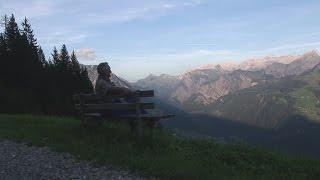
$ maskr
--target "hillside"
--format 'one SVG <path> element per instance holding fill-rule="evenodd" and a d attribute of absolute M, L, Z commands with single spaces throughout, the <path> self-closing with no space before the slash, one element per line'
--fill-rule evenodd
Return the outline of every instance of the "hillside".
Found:
<path fill-rule="evenodd" d="M 172 76 L 163 74 L 159 76 L 151 75 L 132 84 L 112 74 L 112 80 L 120 86 L 131 87 L 137 89 L 154 89 L 157 99 L 167 104 L 178 108 L 188 113 L 197 113 L 225 118 L 238 122 L 265 128 L 278 128 L 290 117 L 296 115 L 302 115 L 317 122 L 319 121 L 319 114 L 318 103 L 319 89 L 317 81 L 319 75 L 317 73 L 316 68 L 320 61 L 320 57 L 316 51 L 311 51 L 301 55 L 291 56 L 269 57 L 247 60 L 230 68 L 224 69 L 225 66 L 216 65 L 193 69 L 179 76 Z M 97 77 L 96 66 L 86 66 L 90 79 L 94 82 Z"/>
<path fill-rule="evenodd" d="M 277 128 L 281 126 L 287 118 L 296 114 L 302 115 L 308 117 L 311 121 L 320 122 L 319 93 L 320 87 L 319 83 L 320 77 L 320 72 L 316 67 L 314 69 L 299 76 L 288 77 L 273 81 L 262 85 L 258 85 L 250 88 L 244 89 L 233 94 L 222 97 L 216 102 L 211 104 L 204 109 L 204 114 L 210 114 L 261 127 L 273 128 Z"/>
<path fill-rule="evenodd" d="M 128 127 L 120 124 L 107 124 L 97 129 L 82 128 L 79 119 L 50 117 L 44 117 L 24 115 L 0 115 L 0 138 L 3 138 L 25 143 L 29 146 L 45 146 L 57 152 L 66 152 L 70 153 L 79 159 L 92 161 L 97 166 L 112 165 L 121 169 L 128 169 L 136 172 L 144 176 L 161 178 L 166 179 L 318 179 L 320 176 L 320 162 L 303 157 L 287 156 L 271 151 L 267 151 L 256 148 L 252 148 L 242 144 L 222 144 L 212 140 L 191 140 L 184 139 L 171 135 L 164 131 L 156 131 L 152 139 L 145 139 L 142 143 L 135 140 L 135 138 L 130 132 Z"/>
<path fill-rule="evenodd" d="M 134 84 L 137 88 L 146 89 L 155 89 L 160 98 L 165 101 L 188 112 L 198 112 L 215 102 L 218 99 L 224 96 L 235 93 L 240 90 L 252 87 L 256 85 L 262 85 L 267 82 L 276 80 L 281 78 L 285 78 L 289 76 L 300 75 L 316 66 L 316 65 L 320 63 L 320 57 L 316 51 L 311 51 L 301 55 L 294 55 L 275 57 L 268 57 L 252 59 L 249 59 L 239 64 L 225 65 L 209 65 L 193 69 L 179 76 L 171 76 L 167 75 L 155 76 L 153 75 L 141 80 Z"/>
<path fill-rule="evenodd" d="M 164 74 L 157 76 L 151 74 L 147 77 L 145 79 L 139 80 L 135 83 L 133 85 L 138 89 L 144 89 L 148 90 L 152 87 L 153 90 L 154 88 L 155 94 L 156 96 L 163 99 L 168 99 L 173 91 L 176 89 L 180 81 L 178 77 Z"/>

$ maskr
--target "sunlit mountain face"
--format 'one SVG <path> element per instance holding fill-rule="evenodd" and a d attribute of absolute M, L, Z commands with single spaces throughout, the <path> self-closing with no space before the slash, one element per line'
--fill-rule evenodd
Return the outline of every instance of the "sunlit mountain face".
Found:
<path fill-rule="evenodd" d="M 186 131 L 221 138 L 227 141 L 236 138 L 242 139 L 248 142 L 282 150 L 287 152 L 302 153 L 319 157 L 320 146 L 315 145 L 317 140 L 315 137 L 320 129 L 320 63 L 320 57 L 316 51 L 311 51 L 304 54 L 292 56 L 270 57 L 249 60 L 237 65 L 233 65 L 232 69 L 218 65 L 195 68 L 179 76 L 160 75 L 160 76 L 151 75 L 144 79 L 137 81 L 134 86 L 144 89 L 155 89 L 158 94 L 159 101 L 165 104 L 161 106 L 168 111 L 174 111 L 180 117 L 164 123 L 167 127 L 182 129 Z M 301 148 L 292 148 L 298 145 Z"/>
<path fill-rule="evenodd" d="M 136 89 L 154 89 L 158 99 L 188 113 L 216 116 L 233 120 L 247 124 L 267 128 L 278 128 L 289 115 L 296 114 L 306 115 L 317 122 L 318 116 L 317 83 L 317 72 L 316 68 L 320 61 L 320 57 L 315 50 L 299 55 L 293 55 L 274 57 L 268 57 L 253 59 L 249 59 L 238 64 L 226 65 L 215 64 L 192 69 L 178 76 L 166 75 L 151 75 L 134 83 L 130 83 L 114 75 L 111 77 L 117 84 Z M 97 77 L 96 66 L 86 66 L 88 70 L 90 79 L 94 82 Z M 310 99 L 311 110 L 306 104 L 303 108 L 302 98 Z"/>
<path fill-rule="evenodd" d="M 221 97 L 235 93 L 240 90 L 249 88 L 264 84 L 271 83 L 280 79 L 292 76 L 298 76 L 310 70 L 320 63 L 320 58 L 316 51 L 312 51 L 301 55 L 292 56 L 270 57 L 255 59 L 250 59 L 239 64 L 234 64 L 231 69 L 229 65 L 226 69 L 223 65 L 218 65 L 202 67 L 193 69 L 179 76 L 173 76 L 165 75 L 157 76 L 151 75 L 144 79 L 137 81 L 135 85 L 145 89 L 152 88 L 157 90 L 163 99 L 178 107 L 191 112 L 201 112 L 203 108 L 214 103 Z"/>

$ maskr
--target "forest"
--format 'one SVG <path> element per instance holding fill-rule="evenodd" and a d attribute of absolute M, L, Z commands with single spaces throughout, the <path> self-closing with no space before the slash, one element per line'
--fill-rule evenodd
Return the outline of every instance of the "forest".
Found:
<path fill-rule="evenodd" d="M 66 45 L 63 44 L 59 50 L 54 46 L 51 56 L 47 59 L 40 45 L 37 40 L 29 22 L 26 17 L 19 26 L 13 14 L 9 17 L 5 15 L 2 19 L 1 23 L 3 31 L 0 34 L 0 87 L 0 112 L 11 113 L 47 114 L 64 115 L 70 115 L 74 113 L 72 98 L 73 93 L 89 93 L 93 91 L 92 83 L 89 79 L 87 70 L 78 61 L 74 50 L 70 54 L 67 49 Z"/>

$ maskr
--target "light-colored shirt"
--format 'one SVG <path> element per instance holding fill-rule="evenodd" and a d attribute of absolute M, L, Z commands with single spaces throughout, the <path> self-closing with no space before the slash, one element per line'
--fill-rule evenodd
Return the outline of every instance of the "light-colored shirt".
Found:
<path fill-rule="evenodd" d="M 113 88 L 113 83 L 109 80 L 104 79 L 106 78 L 101 78 L 99 76 L 96 82 L 95 89 L 96 94 L 98 94 L 98 95 L 103 97 L 107 95 L 108 91 L 112 86 Z"/>

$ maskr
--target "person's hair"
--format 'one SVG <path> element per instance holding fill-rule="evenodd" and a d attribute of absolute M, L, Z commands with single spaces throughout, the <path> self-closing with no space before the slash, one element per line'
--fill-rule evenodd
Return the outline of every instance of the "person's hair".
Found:
<path fill-rule="evenodd" d="M 100 63 L 97 67 L 97 70 L 98 74 L 104 74 L 108 68 L 110 71 L 111 69 L 108 63 L 106 62 L 102 62 L 104 63 Z"/>

